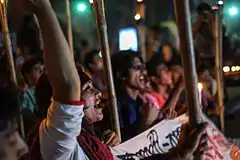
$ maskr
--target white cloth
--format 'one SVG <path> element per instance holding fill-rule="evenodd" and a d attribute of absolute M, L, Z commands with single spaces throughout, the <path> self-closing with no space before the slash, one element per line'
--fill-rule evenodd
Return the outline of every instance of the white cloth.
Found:
<path fill-rule="evenodd" d="M 39 129 L 40 145 L 41 153 L 43 160 L 88 160 L 88 158 L 79 144 L 77 140 L 78 135 L 80 134 L 82 122 L 82 118 L 84 117 L 83 105 L 68 105 L 62 104 L 53 100 L 53 101 L 48 111 L 48 114 L 46 119 L 42 121 Z"/>

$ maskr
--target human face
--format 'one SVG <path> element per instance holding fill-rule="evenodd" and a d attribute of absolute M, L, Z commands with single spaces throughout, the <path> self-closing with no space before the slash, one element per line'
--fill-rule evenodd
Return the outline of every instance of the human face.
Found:
<path fill-rule="evenodd" d="M 40 64 L 36 64 L 32 69 L 30 73 L 29 75 L 28 73 L 28 81 L 31 86 L 35 86 L 36 85 L 44 70 L 44 69 L 43 65 L 39 63 Z"/>
<path fill-rule="evenodd" d="M 97 56 L 96 54 L 93 58 L 93 62 L 92 69 L 96 71 L 102 71 L 103 69 L 103 62 L 101 57 L 97 54 Z"/>
<path fill-rule="evenodd" d="M 146 85 L 145 81 L 144 68 L 145 68 L 143 64 L 139 58 L 137 57 L 136 56 L 133 60 L 131 68 L 129 69 L 129 73 L 127 79 L 127 86 L 133 89 L 138 90 L 145 90 L 145 85 Z"/>
<path fill-rule="evenodd" d="M 171 73 L 168 69 L 166 65 L 162 64 L 159 64 L 156 69 L 157 73 L 158 81 L 157 83 L 162 85 L 166 85 L 167 86 L 172 85 L 172 80 Z"/>
<path fill-rule="evenodd" d="M 98 106 L 101 100 L 101 92 L 99 91 L 93 86 L 91 81 L 90 81 L 86 83 L 85 83 L 82 88 L 82 98 L 86 101 L 85 103 L 84 112 L 85 116 L 84 117 L 90 124 L 96 122 L 100 120 L 102 120 L 103 116 L 102 113 L 102 109 L 98 108 Z"/>
<path fill-rule="evenodd" d="M 177 65 L 175 66 L 173 66 L 172 69 L 172 78 L 175 85 L 179 79 L 182 74 L 183 76 L 183 70 L 181 66 Z"/>
<path fill-rule="evenodd" d="M 170 46 L 166 45 L 164 45 L 162 49 L 163 56 L 165 61 L 170 61 L 172 57 L 172 50 Z"/>
<path fill-rule="evenodd" d="M 17 126 L 16 123 L 12 124 L 12 122 L 9 122 L 9 125 L 7 129 L 1 132 L 0 133 L 0 143 L 1 141 L 0 150 L 0 160 L 17 160 L 19 159 L 28 152 L 28 148 L 26 144 L 19 134 L 17 130 Z"/>

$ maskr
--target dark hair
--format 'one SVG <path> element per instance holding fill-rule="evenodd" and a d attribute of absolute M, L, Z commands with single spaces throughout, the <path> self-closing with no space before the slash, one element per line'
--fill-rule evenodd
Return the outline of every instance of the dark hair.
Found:
<path fill-rule="evenodd" d="M 197 6 L 197 13 L 200 14 L 204 11 L 207 11 L 211 12 L 212 10 L 211 4 L 210 6 L 208 3 L 203 2 L 201 3 Z"/>
<path fill-rule="evenodd" d="M 93 60 L 95 56 L 99 54 L 99 51 L 97 50 L 93 50 L 87 53 L 85 58 L 84 59 L 84 67 L 85 65 L 86 69 L 90 70 L 88 71 L 92 73 L 92 68 L 91 70 L 90 64 L 93 64 Z"/>
<path fill-rule="evenodd" d="M 15 85 L 7 85 L 9 86 L 1 87 L 0 88 L 0 108 L 1 112 L 0 113 L 0 131 L 1 131 L 7 128 L 7 126 L 8 122 L 16 118 L 19 114 L 20 97 L 20 93 L 17 89 Z"/>
<path fill-rule="evenodd" d="M 112 68 L 114 80 L 116 88 L 117 90 L 121 85 L 122 87 L 122 80 L 124 77 L 128 77 L 128 72 L 131 67 L 132 67 L 134 58 L 139 58 L 143 63 L 143 61 L 138 52 L 130 51 L 132 50 L 128 50 L 126 51 L 121 51 L 117 53 L 114 54 L 111 59 L 112 64 Z"/>
<path fill-rule="evenodd" d="M 149 76 L 157 76 L 157 69 L 156 69 L 158 65 L 163 64 L 167 66 L 167 65 L 164 61 L 160 56 L 159 54 L 155 54 L 147 63 L 146 65 L 147 71 Z"/>
<path fill-rule="evenodd" d="M 35 95 L 37 107 L 36 113 L 40 119 L 45 118 L 47 114 L 47 111 L 51 103 L 52 92 L 52 87 L 50 83 L 47 75 L 45 71 L 39 79 L 37 84 L 35 88 Z M 78 69 L 78 73 L 80 77 L 81 83 L 82 84 L 84 84 L 90 80 L 90 79 L 83 71 L 81 67 L 80 67 L 76 69 Z"/>
<path fill-rule="evenodd" d="M 22 67 L 21 72 L 23 75 L 30 73 L 35 65 L 38 64 L 42 64 L 42 62 L 39 58 L 33 57 L 29 59 L 24 62 Z"/>

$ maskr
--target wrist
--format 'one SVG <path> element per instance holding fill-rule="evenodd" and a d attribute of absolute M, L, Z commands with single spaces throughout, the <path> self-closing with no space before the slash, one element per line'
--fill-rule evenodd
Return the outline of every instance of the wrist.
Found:
<path fill-rule="evenodd" d="M 45 1 L 43 3 L 39 4 L 39 6 L 35 8 L 33 13 L 35 14 L 38 19 L 44 19 L 49 12 L 53 11 L 52 7 L 50 3 L 51 2 Z"/>

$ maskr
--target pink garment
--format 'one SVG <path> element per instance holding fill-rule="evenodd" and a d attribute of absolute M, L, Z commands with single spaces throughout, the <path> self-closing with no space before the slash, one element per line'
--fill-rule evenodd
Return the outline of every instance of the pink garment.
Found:
<path fill-rule="evenodd" d="M 157 99 L 150 94 L 151 93 L 147 93 L 146 94 L 145 93 L 146 99 L 148 103 L 153 103 L 158 109 L 159 107 L 159 105 Z"/>
<path fill-rule="evenodd" d="M 169 96 L 168 94 L 165 94 L 164 97 L 161 97 L 157 92 L 153 91 L 152 90 L 151 95 L 154 99 L 156 99 L 158 105 L 157 105 L 159 109 L 163 109 L 162 108 L 165 104 Z"/>
<path fill-rule="evenodd" d="M 152 103 L 153 104 L 158 108 L 159 108 L 157 100 L 149 93 L 144 93 L 146 94 L 141 94 L 139 95 L 141 99 L 142 99 L 145 104 L 148 103 Z"/>

